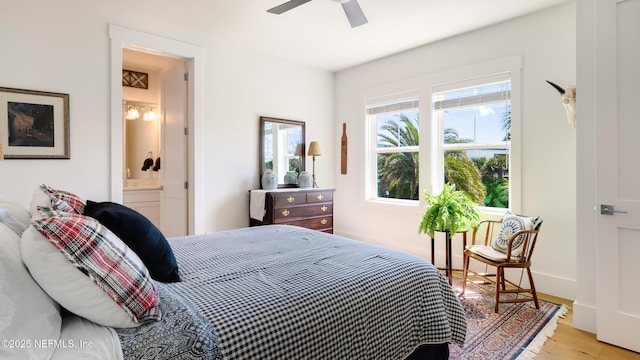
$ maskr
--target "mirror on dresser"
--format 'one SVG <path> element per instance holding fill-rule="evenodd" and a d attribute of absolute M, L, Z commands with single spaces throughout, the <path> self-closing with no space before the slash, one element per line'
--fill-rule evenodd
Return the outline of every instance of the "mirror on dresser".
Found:
<path fill-rule="evenodd" d="M 260 116 L 259 153 L 259 174 L 261 177 L 268 168 L 277 174 L 279 188 L 297 187 L 297 178 L 301 171 L 305 169 L 305 122 L 292 120 L 282 119 Z M 285 182 L 285 176 L 288 172 L 289 174 Z"/>

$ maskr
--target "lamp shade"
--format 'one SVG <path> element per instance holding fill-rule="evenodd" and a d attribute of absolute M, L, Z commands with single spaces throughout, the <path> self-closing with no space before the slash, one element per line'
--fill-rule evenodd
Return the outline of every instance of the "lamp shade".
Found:
<path fill-rule="evenodd" d="M 319 143 L 316 141 L 311 141 L 309 145 L 308 155 L 311 156 L 320 156 L 322 155 Z"/>

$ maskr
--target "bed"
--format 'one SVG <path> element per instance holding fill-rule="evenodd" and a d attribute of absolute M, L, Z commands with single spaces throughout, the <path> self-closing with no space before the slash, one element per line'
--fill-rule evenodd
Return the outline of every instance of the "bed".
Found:
<path fill-rule="evenodd" d="M 289 359 L 364 358 L 379 359 L 448 358 L 448 346 L 463 346 L 466 334 L 465 313 L 457 297 L 443 275 L 432 265 L 419 257 L 343 237 L 292 226 L 274 225 L 246 228 L 207 234 L 166 239 L 179 271 L 179 281 L 163 282 L 152 280 L 144 287 L 157 298 L 152 311 L 144 310 L 132 326 L 109 323 L 121 310 L 75 308 L 80 291 L 83 296 L 95 279 L 85 283 L 69 305 L 42 277 L 53 277 L 51 268 L 38 272 L 42 262 L 69 261 L 55 247 L 47 260 L 34 256 L 42 251 L 28 246 L 30 236 L 41 236 L 35 229 L 43 220 L 33 220 L 33 212 L 43 213 L 42 207 L 31 205 L 29 223 L 20 236 L 0 222 L 0 266 L 7 267 L 17 255 L 30 271 L 20 281 L 38 283 L 31 289 L 18 291 L 13 300 L 0 297 L 0 309 L 9 309 L 22 298 L 42 299 L 41 303 L 13 306 L 13 310 L 0 310 L 0 320 L 5 316 L 11 319 L 8 326 L 0 327 L 0 340 L 11 339 L 0 348 L 0 358 L 24 358 L 27 353 L 35 358 L 192 359 Z M 33 326 L 27 319 L 53 319 L 48 326 Z M 84 215 L 54 213 L 44 215 L 76 219 Z M 75 264 L 68 269 L 81 275 L 79 281 L 89 277 Z M 12 280 L 0 273 L 3 294 Z M 50 242 L 39 238 L 38 246 L 50 251 Z M 10 269 L 2 269 L 4 274 L 17 272 L 17 265 Z M 65 296 L 80 286 L 74 285 L 73 289 L 64 290 Z M 131 255 L 131 249 L 125 246 L 123 252 Z M 11 236 L 21 245 L 12 245 Z M 104 297 L 103 288 L 96 295 Z M 40 313 L 31 314 L 36 307 Z"/>

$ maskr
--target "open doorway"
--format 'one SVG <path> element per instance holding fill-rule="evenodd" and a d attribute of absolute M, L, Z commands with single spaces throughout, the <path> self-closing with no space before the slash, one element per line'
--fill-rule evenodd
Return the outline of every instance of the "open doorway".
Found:
<path fill-rule="evenodd" d="M 148 218 L 168 237 L 188 235 L 189 212 L 188 207 L 188 157 L 186 133 L 188 79 L 185 76 L 187 69 L 184 60 L 123 48 L 122 52 L 123 86 L 122 90 L 124 119 L 123 146 L 124 160 L 123 203 L 139 212 Z"/>
<path fill-rule="evenodd" d="M 123 65 L 128 52 L 138 56 L 153 55 L 159 60 L 165 59 L 175 65 L 160 71 L 158 77 L 159 96 L 157 103 L 161 121 L 158 154 L 152 157 L 155 167 L 155 158 L 161 157 L 159 176 L 161 187 L 160 209 L 157 214 L 160 218 L 160 227 L 167 237 L 179 236 L 201 232 L 202 222 L 196 215 L 199 204 L 195 201 L 199 174 L 194 165 L 203 152 L 195 150 L 202 144 L 195 136 L 200 110 L 195 105 L 201 96 L 199 76 L 199 65 L 202 58 L 202 50 L 196 46 L 144 33 L 110 25 L 109 34 L 111 43 L 111 201 L 123 203 L 124 193 L 128 178 L 125 155 L 125 138 L 124 101 L 123 82 Z M 136 166 L 144 167 L 144 163 Z"/>

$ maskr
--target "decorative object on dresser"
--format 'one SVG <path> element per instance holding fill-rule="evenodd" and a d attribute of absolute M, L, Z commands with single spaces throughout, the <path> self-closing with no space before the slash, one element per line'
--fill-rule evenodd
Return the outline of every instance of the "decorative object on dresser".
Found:
<path fill-rule="evenodd" d="M 277 188 L 278 184 L 278 180 L 277 175 L 271 170 L 269 169 L 265 170 L 265 171 L 262 176 L 261 183 L 263 189 L 268 190 L 272 190 Z"/>
<path fill-rule="evenodd" d="M 253 190 L 249 193 L 251 197 L 250 212 L 250 226 L 255 226 L 273 224 L 285 224 L 299 226 L 329 233 L 333 233 L 333 196 L 335 189 L 323 188 L 312 188 L 314 189 L 278 190 L 271 191 L 259 190 Z"/>
<path fill-rule="evenodd" d="M 312 156 L 313 162 L 313 171 L 312 175 L 313 179 L 313 188 L 318 188 L 317 181 L 316 183 L 315 166 L 315 158 L 316 156 L 320 156 L 322 155 L 319 143 L 316 141 L 312 141 L 309 145 L 309 150 L 308 155 Z"/>
<path fill-rule="evenodd" d="M 285 184 L 291 184 L 289 185 L 297 184 L 298 182 L 298 176 L 296 172 L 294 171 L 288 171 L 285 175 L 284 180 Z"/>
<path fill-rule="evenodd" d="M 299 187 L 302 188 L 311 188 L 313 184 L 313 180 L 310 174 L 306 171 L 302 171 L 300 174 L 298 181 L 299 183 Z"/>

